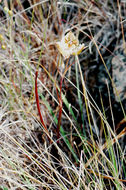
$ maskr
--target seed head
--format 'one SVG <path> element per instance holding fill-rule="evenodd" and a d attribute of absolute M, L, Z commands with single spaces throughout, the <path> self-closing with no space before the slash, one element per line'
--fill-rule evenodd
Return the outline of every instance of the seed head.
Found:
<path fill-rule="evenodd" d="M 1 48 L 4 50 L 6 50 L 6 45 L 3 44 L 2 46 L 1 44 Z"/>
<path fill-rule="evenodd" d="M 4 39 L 3 35 L 1 33 L 0 35 L 0 41 L 2 42 Z"/>
<path fill-rule="evenodd" d="M 10 9 L 8 12 L 8 13 L 10 17 L 14 14 L 13 13 Z"/>

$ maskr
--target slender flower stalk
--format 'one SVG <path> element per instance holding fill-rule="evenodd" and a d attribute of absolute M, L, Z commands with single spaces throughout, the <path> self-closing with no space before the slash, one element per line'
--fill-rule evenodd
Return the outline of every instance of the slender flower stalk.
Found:
<path fill-rule="evenodd" d="M 64 77 L 62 75 L 60 83 L 60 90 L 59 103 L 59 115 L 58 119 L 57 132 L 57 139 L 61 138 L 60 137 L 60 133 L 61 119 L 63 106 L 62 93 L 62 85 Z M 59 141 L 58 140 L 58 142 L 59 142 Z"/>
<path fill-rule="evenodd" d="M 62 37 L 61 41 L 57 42 L 56 45 L 59 51 L 65 60 L 66 58 L 67 60 L 71 55 L 72 55 L 76 56 L 75 57 L 79 55 L 85 47 L 84 44 L 79 44 L 79 41 L 78 40 L 72 32 L 70 30 L 70 32 L 66 34 L 66 35 Z M 57 139 L 59 139 L 60 135 L 61 118 L 62 114 L 63 105 L 62 96 L 62 86 L 64 77 L 66 73 L 69 68 L 67 64 L 69 64 L 68 63 L 68 59 L 67 61 L 67 63 L 65 67 L 65 70 L 63 74 L 61 74 L 60 89 L 60 94 L 59 96 L 57 92 L 57 94 L 59 101 L 59 113 L 57 129 Z M 62 64 L 63 60 L 63 58 L 61 62 Z M 63 64 L 64 66 L 64 63 Z"/>
<path fill-rule="evenodd" d="M 40 109 L 39 98 L 38 94 L 37 83 L 38 71 L 36 71 L 35 78 L 35 94 L 37 106 L 38 112 L 40 119 L 41 122 L 47 134 L 49 135 L 48 129 L 47 128 L 44 122 Z"/>

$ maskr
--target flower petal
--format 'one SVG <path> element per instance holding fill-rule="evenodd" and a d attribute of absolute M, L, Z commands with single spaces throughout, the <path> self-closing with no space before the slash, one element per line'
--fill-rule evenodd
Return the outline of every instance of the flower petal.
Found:
<path fill-rule="evenodd" d="M 84 44 L 79 44 L 79 41 L 78 40 L 72 32 L 71 31 L 68 33 L 64 36 L 63 36 L 61 41 L 56 43 L 56 45 L 59 51 L 65 59 L 69 58 L 71 54 L 72 55 L 79 55 L 81 53 L 84 48 Z"/>

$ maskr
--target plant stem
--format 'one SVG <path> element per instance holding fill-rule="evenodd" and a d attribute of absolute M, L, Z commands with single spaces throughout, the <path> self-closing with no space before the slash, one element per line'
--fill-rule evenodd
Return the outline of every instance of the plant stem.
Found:
<path fill-rule="evenodd" d="M 60 90 L 59 103 L 59 115 L 58 119 L 57 132 L 57 139 L 61 138 L 60 137 L 60 129 L 61 123 L 62 109 L 63 105 L 62 96 L 62 85 L 64 77 L 65 76 L 61 76 L 60 86 Z M 58 142 L 59 142 L 59 141 L 58 140 Z"/>
<path fill-rule="evenodd" d="M 35 93 L 36 101 L 38 112 L 40 119 L 41 122 L 47 134 L 49 135 L 49 133 L 47 128 L 44 122 L 40 109 L 39 99 L 38 92 L 37 83 L 38 71 L 36 71 L 35 76 Z"/>

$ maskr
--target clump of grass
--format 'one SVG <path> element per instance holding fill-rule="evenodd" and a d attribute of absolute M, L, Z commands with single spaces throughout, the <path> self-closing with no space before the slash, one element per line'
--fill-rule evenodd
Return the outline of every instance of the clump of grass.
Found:
<path fill-rule="evenodd" d="M 24 2 L 15 1 L 8 4 L 6 0 L 0 4 L 1 13 L 0 14 L 0 188 L 5 189 L 72 189 L 97 189 L 101 190 L 115 189 L 120 190 L 125 189 L 126 177 L 125 145 L 126 123 L 125 111 L 123 101 L 119 98 L 118 108 L 115 112 L 122 115 L 117 121 L 113 111 L 116 100 L 113 98 L 112 89 L 116 91 L 118 98 L 119 95 L 112 77 L 110 64 L 112 57 L 119 59 L 118 54 L 115 55 L 116 48 L 120 46 L 119 41 L 125 44 L 125 23 L 121 22 L 125 18 L 123 12 L 125 9 L 124 3 L 116 3 L 109 1 L 57 1 L 45 1 L 40 2 L 36 1 L 28 1 L 27 8 Z M 63 69 L 60 58 L 61 56 L 54 44 L 61 39 L 66 30 L 71 30 L 79 39 L 80 43 L 85 43 L 86 48 L 79 56 L 71 56 L 64 64 L 66 66 L 65 74 L 62 79 L 61 70 Z M 89 75 L 94 68 L 98 68 L 96 75 Z M 114 35 L 115 31 L 118 35 L 116 44 Z M 5 12 L 4 7 L 5 7 L 12 12 Z M 97 75 L 102 78 L 99 83 Z M 106 84 L 105 92 L 99 89 L 103 89 Z M 1 48 L 3 44 L 7 48 Z M 125 51 L 125 45 L 121 51 Z M 60 106 L 59 101 L 63 101 Z M 108 108 L 110 113 L 108 118 Z"/>

